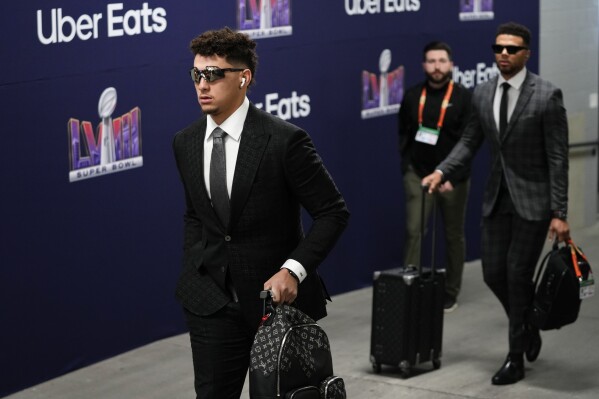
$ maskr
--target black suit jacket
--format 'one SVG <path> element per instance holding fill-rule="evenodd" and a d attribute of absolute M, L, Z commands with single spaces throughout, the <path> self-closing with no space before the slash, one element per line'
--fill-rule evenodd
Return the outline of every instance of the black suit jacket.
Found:
<path fill-rule="evenodd" d="M 242 133 L 230 198 L 231 214 L 229 226 L 223 226 L 213 208 L 204 183 L 203 158 L 203 146 L 206 128 L 206 116 L 176 134 L 173 144 L 176 161 L 185 191 L 186 207 L 184 218 L 184 247 L 183 268 L 177 285 L 176 296 L 188 310 L 200 315 L 209 315 L 221 308 L 230 300 L 223 287 L 224 272 L 228 269 L 242 306 L 250 322 L 258 324 L 261 317 L 261 304 L 258 295 L 266 281 L 290 258 L 302 263 L 309 276 L 300 284 L 296 305 L 316 320 L 325 316 L 326 291 L 317 272 L 317 267 L 327 255 L 346 226 L 349 215 L 345 202 L 323 164 L 308 134 L 297 127 L 250 105 Z M 301 221 L 301 206 L 314 218 L 309 233 L 304 236 Z"/>
<path fill-rule="evenodd" d="M 566 112 L 563 104 L 561 91 L 549 82 L 528 71 L 521 88 L 521 92 L 510 120 L 504 137 L 500 137 L 493 115 L 493 101 L 498 79 L 497 77 L 475 89 L 472 100 L 472 111 L 461 140 L 438 168 L 449 175 L 470 162 L 481 143 L 486 138 L 490 144 L 491 154 L 491 170 L 487 183 L 483 203 L 483 216 L 489 216 L 495 207 L 503 174 L 516 211 L 525 220 L 538 221 L 550 219 L 552 210 L 567 210 L 568 175 L 568 130 Z"/>

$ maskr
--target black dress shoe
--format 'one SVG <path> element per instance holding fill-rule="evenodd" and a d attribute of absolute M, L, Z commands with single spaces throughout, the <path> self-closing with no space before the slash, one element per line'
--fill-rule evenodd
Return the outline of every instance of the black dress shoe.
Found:
<path fill-rule="evenodd" d="M 528 348 L 525 353 L 526 359 L 530 362 L 534 362 L 538 357 L 540 353 L 542 342 L 540 334 L 539 329 L 531 326 L 530 339 L 530 343 Z"/>
<path fill-rule="evenodd" d="M 515 383 L 524 378 L 524 363 L 522 358 L 516 360 L 512 359 L 512 356 L 508 355 L 507 359 L 497 373 L 493 376 L 492 381 L 492 385 L 506 385 Z"/>

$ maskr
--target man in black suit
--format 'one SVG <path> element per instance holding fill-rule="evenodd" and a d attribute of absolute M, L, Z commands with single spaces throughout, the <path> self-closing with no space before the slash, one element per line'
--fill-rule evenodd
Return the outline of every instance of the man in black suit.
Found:
<path fill-rule="evenodd" d="M 568 128 L 561 90 L 527 70 L 525 66 L 530 54 L 530 31 L 524 26 L 514 23 L 499 25 L 493 49 L 500 75 L 475 89 L 472 100 L 472 112 L 461 140 L 434 173 L 422 179 L 423 185 L 429 185 L 432 193 L 442 181 L 469 163 L 485 138 L 489 141 L 491 152 L 491 169 L 483 200 L 482 245 L 483 278 L 503 306 L 509 319 L 509 353 L 504 363 L 491 380 L 494 385 L 512 384 L 524 378 L 524 353 L 528 361 L 535 361 L 541 349 L 541 338 L 538 330 L 528 324 L 527 317 L 534 295 L 533 276 L 548 230 L 550 239 L 565 240 L 569 238 L 569 227 L 567 221 L 568 161 Z"/>
<path fill-rule="evenodd" d="M 305 131 L 255 107 L 246 97 L 247 88 L 253 83 L 257 62 L 256 43 L 243 34 L 224 29 L 206 32 L 192 40 L 190 47 L 195 57 L 191 75 L 204 116 L 176 134 L 173 144 L 176 161 L 184 188 L 186 207 L 184 218 L 184 251 L 183 268 L 175 293 L 183 306 L 190 332 L 197 398 L 239 398 L 248 368 L 251 345 L 262 314 L 259 292 L 264 289 L 272 290 L 275 303 L 292 303 L 317 321 L 326 315 L 326 300 L 330 299 L 316 269 L 330 251 L 346 226 L 349 215 L 345 202 L 315 149 L 312 140 Z M 304 236 L 300 213 L 302 206 L 313 219 L 309 232 Z"/>

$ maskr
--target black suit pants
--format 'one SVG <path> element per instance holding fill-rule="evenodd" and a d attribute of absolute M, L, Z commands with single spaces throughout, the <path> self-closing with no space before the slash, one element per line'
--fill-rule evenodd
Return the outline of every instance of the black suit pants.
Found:
<path fill-rule="evenodd" d="M 206 316 L 199 316 L 184 309 L 190 334 L 194 370 L 196 399 L 238 399 L 241 394 L 249 365 L 251 347 L 256 331 L 255 327 L 250 327 L 246 322 L 240 304 L 231 301 L 224 307 L 212 315 Z"/>
<path fill-rule="evenodd" d="M 528 313 L 533 301 L 534 289 L 533 277 L 537 263 L 544 246 L 548 231 L 549 219 L 541 221 L 530 221 L 522 219 L 513 209 L 508 193 L 506 189 L 501 196 L 499 203 L 492 215 L 483 219 L 482 230 L 482 262 L 484 281 L 497 297 L 504 308 L 509 320 L 509 345 L 510 353 L 524 353 L 528 347 L 530 337 L 526 326 Z"/>

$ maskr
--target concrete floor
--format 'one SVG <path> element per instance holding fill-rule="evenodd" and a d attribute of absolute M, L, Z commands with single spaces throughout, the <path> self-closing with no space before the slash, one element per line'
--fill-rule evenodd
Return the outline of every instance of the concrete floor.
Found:
<path fill-rule="evenodd" d="M 599 293 L 583 302 L 578 321 L 559 330 L 542 332 L 543 346 L 539 360 L 526 364 L 526 378 L 514 385 L 500 387 L 491 385 L 490 378 L 503 362 L 507 351 L 507 322 L 500 305 L 483 283 L 480 262 L 470 262 L 465 267 L 462 293 L 459 299 L 460 308 L 445 316 L 442 367 L 438 370 L 429 372 L 430 365 L 426 364 L 410 378 L 402 379 L 396 369 L 384 367 L 381 374 L 374 374 L 369 361 L 372 288 L 367 288 L 336 296 L 329 307 L 329 316 L 320 322 L 328 334 L 332 346 L 335 374 L 344 377 L 349 398 L 371 399 L 392 399 L 407 397 L 413 399 L 488 398 L 524 398 L 528 399 L 577 398 L 599 398 L 599 352 L 596 339 L 599 335 Z M 6 397 L 12 399 L 116 399 L 121 398 L 166 399 L 193 398 L 193 376 L 189 344 L 187 335 L 179 335 L 134 350 Z M 572 235 L 576 242 L 586 253 L 595 269 L 599 271 L 599 224 L 589 228 L 576 230 Z M 247 383 L 242 398 L 249 397 Z"/>

